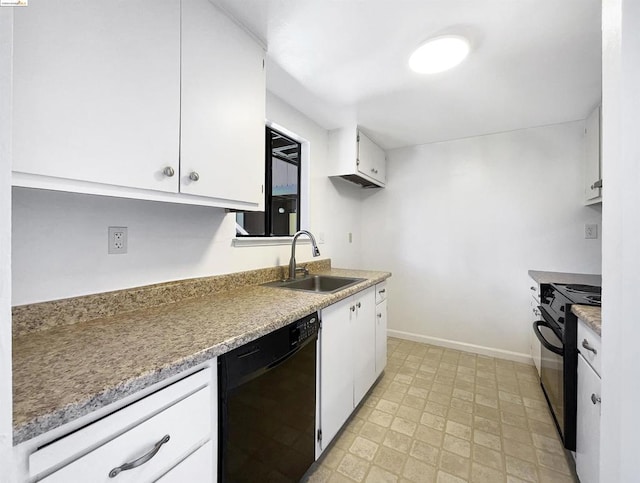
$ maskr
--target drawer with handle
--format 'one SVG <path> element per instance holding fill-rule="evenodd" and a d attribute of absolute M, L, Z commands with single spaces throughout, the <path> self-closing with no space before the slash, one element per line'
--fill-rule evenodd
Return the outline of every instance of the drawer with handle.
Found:
<path fill-rule="evenodd" d="M 376 300 L 376 304 L 378 304 L 387 299 L 387 283 L 388 282 L 384 281 L 379 283 L 375 285 Z"/>
<path fill-rule="evenodd" d="M 29 456 L 29 471 L 38 481 L 55 482 L 87 481 L 98 482 L 136 482 L 153 481 L 210 439 L 212 431 L 212 412 L 211 373 L 208 368 L 181 380 L 39 449 Z"/>
<path fill-rule="evenodd" d="M 589 327 L 582 320 L 578 319 L 577 342 L 577 346 L 580 353 L 600 377 L 601 375 L 601 337 Z"/>

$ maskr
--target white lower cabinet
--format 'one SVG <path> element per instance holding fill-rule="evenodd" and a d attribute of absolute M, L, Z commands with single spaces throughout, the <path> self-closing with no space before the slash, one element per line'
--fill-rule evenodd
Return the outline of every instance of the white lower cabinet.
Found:
<path fill-rule="evenodd" d="M 540 341 L 533 330 L 531 325 L 529 329 L 530 336 L 531 346 L 530 344 L 531 355 L 539 377 L 541 376 L 541 366 L 542 350 L 542 346 Z M 538 307 L 539 303 L 535 299 L 531 299 L 531 316 L 530 320 L 531 324 L 542 319 L 542 315 Z"/>
<path fill-rule="evenodd" d="M 578 366 L 577 409 L 576 450 L 576 471 L 581 483 L 597 483 L 599 478 L 601 398 L 601 378 L 583 355 L 585 351 L 579 344 Z M 579 327 L 583 322 L 579 321 Z"/>
<path fill-rule="evenodd" d="M 217 391 L 215 370 L 205 368 L 116 411 L 82 428 L 39 448 L 29 456 L 29 475 L 39 481 L 50 483 L 99 482 L 133 482 L 172 481 L 215 481 L 217 437 Z"/>
<path fill-rule="evenodd" d="M 353 296 L 353 304 L 354 310 L 350 310 L 350 331 L 354 360 L 353 383 L 353 408 L 358 405 L 376 380 L 375 353 L 376 337 L 375 328 L 375 289 L 372 287 Z"/>
<path fill-rule="evenodd" d="M 387 290 L 386 281 L 376 285 L 376 308 L 375 347 L 375 363 L 376 377 L 380 376 L 386 366 L 387 358 L 387 329 L 388 325 L 387 306 Z"/>
<path fill-rule="evenodd" d="M 322 436 L 321 440 L 317 440 L 316 453 L 316 458 L 332 440 L 349 416 L 353 410 L 353 355 L 349 333 L 350 314 L 353 303 L 352 298 L 347 298 L 322 310 L 321 315 L 322 322 L 320 352 L 319 377 L 320 381 L 319 402 L 320 409 L 319 414 L 318 428 L 321 432 Z"/>
<path fill-rule="evenodd" d="M 322 322 L 319 363 L 318 429 L 323 437 L 317 439 L 316 452 L 316 459 L 330 443 L 373 384 L 386 363 L 386 301 L 382 302 L 384 306 L 384 320 L 378 321 L 377 313 L 382 307 L 376 304 L 375 287 L 371 287 L 320 311 Z M 384 331 L 385 345 L 384 353 L 379 349 L 381 332 L 378 326 L 385 325 Z"/>

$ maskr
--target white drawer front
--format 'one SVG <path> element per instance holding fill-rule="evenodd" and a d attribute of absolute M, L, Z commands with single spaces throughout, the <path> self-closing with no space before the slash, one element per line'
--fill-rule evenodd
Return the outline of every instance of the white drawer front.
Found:
<path fill-rule="evenodd" d="M 579 318 L 578 323 L 578 329 L 577 333 L 578 337 L 577 343 L 578 349 L 585 359 L 593 368 L 598 375 L 601 376 L 601 337 L 598 335 L 581 320 Z"/>
<path fill-rule="evenodd" d="M 387 299 L 387 283 L 388 282 L 384 281 L 383 282 L 376 284 L 375 288 L 376 290 L 376 304 L 377 304 Z"/>
<path fill-rule="evenodd" d="M 192 483 L 207 482 L 212 483 L 217 480 L 214 476 L 213 459 L 213 441 L 209 442 L 190 455 L 157 481 L 159 483 L 181 483 L 194 482 Z"/>
<path fill-rule="evenodd" d="M 172 384 L 149 395 L 58 440 L 39 449 L 29 456 L 29 470 L 30 476 L 35 477 L 45 472 L 68 463 L 95 449 L 157 413 L 179 401 L 189 394 L 210 384 L 212 375 L 211 369 L 204 369 L 186 377 Z"/>
<path fill-rule="evenodd" d="M 58 482 L 64 483 L 88 481 L 95 482 L 140 483 L 155 480 L 178 461 L 211 437 L 211 396 L 209 387 L 205 387 L 91 452 L 64 467 L 42 480 L 48 483 Z M 114 479 L 108 476 L 113 469 L 147 455 L 166 434 L 171 438 L 162 445 L 153 458 L 136 468 L 120 472 Z"/>

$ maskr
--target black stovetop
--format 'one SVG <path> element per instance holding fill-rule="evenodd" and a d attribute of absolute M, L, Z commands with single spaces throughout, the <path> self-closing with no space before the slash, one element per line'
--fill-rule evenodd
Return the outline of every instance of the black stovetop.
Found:
<path fill-rule="evenodd" d="M 559 284 L 555 283 L 551 284 L 554 288 L 568 299 L 570 303 L 575 304 L 597 306 L 601 306 L 601 287 L 596 286 L 573 284 Z"/>

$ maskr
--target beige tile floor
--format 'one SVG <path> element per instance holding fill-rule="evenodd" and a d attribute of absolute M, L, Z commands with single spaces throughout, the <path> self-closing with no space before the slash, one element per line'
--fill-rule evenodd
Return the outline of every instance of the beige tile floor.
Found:
<path fill-rule="evenodd" d="M 303 480 L 309 482 L 430 482 L 447 483 L 470 482 L 478 483 L 563 482 L 576 482 L 570 470 L 533 366 L 399 339 L 388 338 L 388 363 L 383 375 L 324 454 L 310 469 Z"/>

